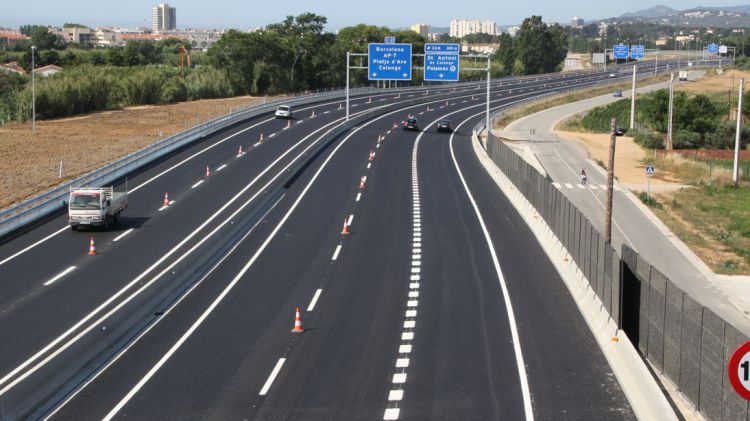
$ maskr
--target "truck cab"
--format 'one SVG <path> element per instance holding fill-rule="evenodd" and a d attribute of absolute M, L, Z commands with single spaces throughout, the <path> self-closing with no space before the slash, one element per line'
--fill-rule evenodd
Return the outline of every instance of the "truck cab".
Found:
<path fill-rule="evenodd" d="M 91 227 L 102 227 L 108 230 L 112 223 L 116 223 L 120 214 L 127 206 L 127 192 L 114 192 L 112 187 L 97 188 L 87 187 L 80 187 L 76 188 L 71 188 L 68 205 L 69 211 L 69 223 L 73 231 L 77 230 L 80 226 Z"/>

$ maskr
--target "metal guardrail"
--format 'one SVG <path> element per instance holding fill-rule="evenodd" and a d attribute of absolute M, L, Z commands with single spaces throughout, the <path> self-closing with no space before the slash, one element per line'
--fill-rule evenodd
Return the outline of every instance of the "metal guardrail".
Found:
<path fill-rule="evenodd" d="M 632 74 L 623 74 L 619 77 L 606 79 L 595 83 L 579 85 L 561 89 L 527 98 L 497 107 L 490 113 L 490 122 L 492 128 L 501 115 L 508 111 L 531 103 L 542 102 L 550 97 L 572 92 L 594 89 L 619 84 L 623 82 L 632 80 Z M 657 75 L 662 75 L 672 73 L 678 70 L 696 70 L 714 67 L 720 62 L 717 60 L 707 60 L 700 65 L 687 68 L 666 68 L 657 72 Z M 636 80 L 642 80 L 655 76 L 653 73 L 642 73 L 636 75 Z M 480 120 L 472 130 L 478 133 L 484 128 L 484 121 Z M 733 64 L 725 61 L 722 65 L 728 65 Z M 627 66 L 629 69 L 633 66 Z"/>
<path fill-rule="evenodd" d="M 66 205 L 66 199 L 70 187 L 89 186 L 104 186 L 168 154 L 209 134 L 245 120 L 271 111 L 280 104 L 298 106 L 327 100 L 344 98 L 346 94 L 344 90 L 334 90 L 329 92 L 310 94 L 295 98 L 281 99 L 253 106 L 233 112 L 180 132 L 83 175 L 59 185 L 45 192 L 0 211 L 0 238 L 9 233 L 27 224 L 52 213 Z M 361 95 L 369 93 L 400 92 L 427 89 L 431 86 L 410 86 L 385 89 L 372 87 L 357 88 L 350 90 L 350 95 Z M 500 79 L 500 85 L 505 82 L 516 82 L 548 80 L 559 74 L 547 74 Z M 484 82 L 471 81 L 450 85 L 454 87 L 464 87 L 480 84 Z M 588 70 L 565 73 L 568 75 L 592 72 Z M 620 82 L 622 77 L 609 80 Z M 565 89 L 554 94 L 570 91 Z M 501 108 L 501 112 L 509 108 Z"/>

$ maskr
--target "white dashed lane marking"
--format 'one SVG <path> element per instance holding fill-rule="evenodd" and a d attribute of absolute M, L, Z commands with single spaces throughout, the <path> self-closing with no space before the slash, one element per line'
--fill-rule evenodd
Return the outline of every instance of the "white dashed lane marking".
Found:
<path fill-rule="evenodd" d="M 48 286 L 60 279 L 71 272 L 77 268 L 76 266 L 71 266 L 66 269 L 62 272 L 54 277 L 43 284 L 44 286 Z"/>

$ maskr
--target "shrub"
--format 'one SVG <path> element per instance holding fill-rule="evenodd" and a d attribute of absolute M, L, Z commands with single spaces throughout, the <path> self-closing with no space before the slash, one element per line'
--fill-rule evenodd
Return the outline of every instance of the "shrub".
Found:
<path fill-rule="evenodd" d="M 664 149 L 664 144 L 663 140 L 661 136 L 656 134 L 646 134 L 639 132 L 635 132 L 634 137 L 634 141 L 644 147 L 650 149 Z"/>

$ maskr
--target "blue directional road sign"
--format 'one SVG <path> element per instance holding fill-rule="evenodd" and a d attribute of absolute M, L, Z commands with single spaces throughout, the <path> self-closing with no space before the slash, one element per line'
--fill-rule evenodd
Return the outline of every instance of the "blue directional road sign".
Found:
<path fill-rule="evenodd" d="M 628 57 L 629 50 L 629 46 L 627 45 L 620 44 L 614 46 L 613 49 L 614 58 L 617 59 L 627 59 Z"/>
<path fill-rule="evenodd" d="M 460 53 L 460 44 L 455 43 L 449 44 L 444 44 L 426 43 L 424 46 L 424 50 L 425 54 L 431 53 L 458 54 Z"/>
<path fill-rule="evenodd" d="M 385 43 L 389 43 L 391 44 L 396 42 L 396 37 L 394 36 L 386 36 L 384 37 L 384 41 Z"/>
<path fill-rule="evenodd" d="M 645 49 L 643 45 L 634 45 L 630 47 L 630 54 L 632 59 L 643 59 L 645 55 Z"/>
<path fill-rule="evenodd" d="M 424 81 L 459 81 L 459 54 L 429 53 L 425 53 L 424 70 Z"/>
<path fill-rule="evenodd" d="M 412 45 L 404 43 L 370 43 L 368 46 L 368 80 L 412 80 Z"/>
<path fill-rule="evenodd" d="M 710 43 L 709 45 L 708 43 L 707 49 L 709 53 L 715 54 L 719 52 L 719 46 L 715 43 Z"/>

